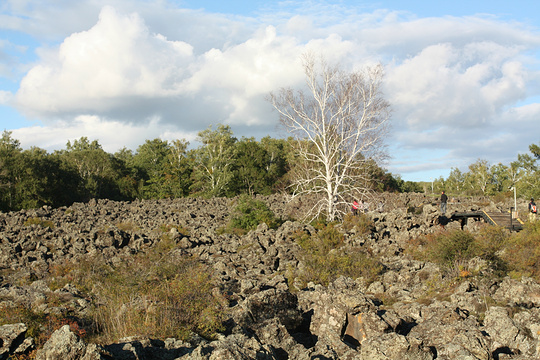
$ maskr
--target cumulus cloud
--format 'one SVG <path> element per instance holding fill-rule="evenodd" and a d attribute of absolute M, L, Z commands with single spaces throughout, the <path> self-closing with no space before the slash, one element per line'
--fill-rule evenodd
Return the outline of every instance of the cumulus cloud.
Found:
<path fill-rule="evenodd" d="M 388 96 L 394 107 L 395 138 L 402 149 L 418 149 L 418 158 L 425 163 L 434 163 L 445 169 L 462 168 L 480 158 L 487 159 L 493 163 L 507 163 L 515 159 L 518 152 L 526 152 L 529 144 L 537 141 L 538 126 L 523 120 L 537 130 L 532 132 L 526 132 L 526 126 L 518 126 L 515 115 L 524 111 L 516 104 L 526 101 L 536 94 L 531 91 L 531 85 L 538 76 L 538 70 L 526 66 L 535 60 L 526 56 L 528 49 L 537 47 L 538 38 L 532 41 L 529 32 L 513 30 L 514 41 L 508 41 L 508 34 L 501 38 L 491 23 L 470 40 L 458 39 L 432 44 L 405 58 L 396 60 L 387 67 L 388 73 L 386 87 Z M 393 163 L 392 171 L 399 173 L 412 171 L 410 164 Z M 446 151 L 445 157 L 440 158 L 427 155 L 437 149 Z M 536 106 L 528 110 L 530 118 L 540 115 Z M 491 37 L 487 29 L 492 29 Z"/>
<path fill-rule="evenodd" d="M 278 39 L 275 28 L 268 26 L 260 28 L 247 41 L 234 45 L 223 44 L 221 49 L 213 48 L 198 56 L 193 53 L 193 46 L 183 41 L 167 39 L 166 35 L 153 33 L 138 14 L 120 14 L 114 8 L 106 6 L 102 11 L 96 24 L 89 30 L 72 34 L 63 41 L 57 51 L 42 51 L 42 62 L 30 70 L 21 82 L 16 98 L 20 110 L 34 117 L 70 119 L 81 113 L 88 113 L 103 117 L 138 123 L 159 116 L 163 121 L 193 129 L 217 122 L 242 125 L 269 125 L 270 106 L 264 101 L 265 95 L 273 89 L 291 83 L 291 79 L 301 81 L 302 77 L 298 67 L 291 66 L 291 59 L 297 59 L 301 50 L 291 38 Z"/>
<path fill-rule="evenodd" d="M 407 124 L 414 127 L 434 123 L 446 123 L 453 118 L 457 125 L 480 125 L 494 116 L 508 104 L 512 104 L 526 96 L 526 85 L 528 73 L 520 63 L 516 61 L 511 49 L 495 44 L 469 44 L 459 49 L 450 43 L 430 45 L 413 57 L 406 59 L 389 70 L 388 87 L 390 95 L 395 106 L 406 111 L 405 118 Z"/>
<path fill-rule="evenodd" d="M 17 96 L 18 104 L 23 110 L 44 115 L 87 111 L 106 112 L 119 106 L 127 106 L 125 99 L 161 97 L 178 94 L 192 55 L 191 45 L 177 41 L 168 41 L 164 36 L 151 34 L 141 18 L 137 15 L 120 15 L 112 7 L 105 7 L 100 14 L 97 24 L 88 31 L 73 34 L 64 40 L 56 55 L 30 70 L 21 83 Z"/>
<path fill-rule="evenodd" d="M 298 61 L 301 49 L 292 39 L 281 39 L 277 37 L 275 28 L 268 26 L 255 33 L 252 38 L 244 43 L 221 50 L 213 49 L 205 53 L 199 64 L 199 68 L 186 83 L 188 89 L 197 94 L 205 101 L 209 101 L 213 106 L 223 110 L 219 117 L 226 123 L 241 125 L 267 125 L 269 121 L 270 106 L 264 100 L 267 93 L 275 89 L 303 81 L 302 72 Z"/>

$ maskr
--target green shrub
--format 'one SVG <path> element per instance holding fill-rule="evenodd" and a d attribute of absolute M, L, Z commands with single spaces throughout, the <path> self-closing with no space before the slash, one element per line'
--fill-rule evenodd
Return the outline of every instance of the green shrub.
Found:
<path fill-rule="evenodd" d="M 319 230 L 315 236 L 310 236 L 304 233 L 304 235 L 297 238 L 297 240 L 300 246 L 308 253 L 314 255 L 320 255 L 324 256 L 328 254 L 331 250 L 339 248 L 343 245 L 343 236 L 334 226 L 330 225 Z"/>
<path fill-rule="evenodd" d="M 522 231 L 517 233 L 513 233 L 510 237 L 503 253 L 503 257 L 506 261 L 511 271 L 511 275 L 514 277 L 529 276 L 533 277 L 538 281 L 540 281 L 540 221 L 535 222 L 530 222 L 526 223 Z"/>
<path fill-rule="evenodd" d="M 507 261 L 501 256 L 504 252 L 509 243 L 510 237 L 509 231 L 503 227 L 485 225 L 475 237 L 475 246 L 480 257 L 488 261 L 491 267 L 499 276 L 505 276 L 509 269 L 509 262 Z"/>
<path fill-rule="evenodd" d="M 232 212 L 230 221 L 228 226 L 229 230 L 240 229 L 247 231 L 255 229 L 260 223 L 266 223 L 271 228 L 275 228 L 280 224 L 273 213 L 263 201 L 253 199 L 253 198 L 247 195 L 241 195 L 239 198 L 235 207 Z"/>
<path fill-rule="evenodd" d="M 363 276 L 367 282 L 373 282 L 376 277 L 382 273 L 383 267 L 379 261 L 375 259 L 369 254 L 361 249 L 344 247 L 343 236 L 333 225 L 327 225 L 314 235 L 310 236 L 304 232 L 295 233 L 295 239 L 301 247 L 303 251 L 301 255 L 304 267 L 296 271 L 295 276 L 303 283 L 313 282 L 326 285 L 341 276 L 347 276 L 355 279 Z"/>
<path fill-rule="evenodd" d="M 409 242 L 409 251 L 416 257 L 422 260 L 434 262 L 440 265 L 453 266 L 456 261 L 470 259 L 477 255 L 474 243 L 475 239 L 473 235 L 463 230 L 454 230 L 452 231 L 443 231 L 433 234 L 429 234 L 413 240 Z"/>
<path fill-rule="evenodd" d="M 409 241 L 407 252 L 417 259 L 425 261 L 429 261 L 443 266 L 448 270 L 450 270 L 460 277 L 467 277 L 473 275 L 467 266 L 469 260 L 475 257 L 481 258 L 487 261 L 490 267 L 497 275 L 504 276 L 508 269 L 508 263 L 499 255 L 505 252 L 508 246 L 509 236 L 509 232 L 505 228 L 485 225 L 479 232 L 474 235 L 466 231 L 461 230 L 443 231 L 437 233 L 425 235 Z"/>
<path fill-rule="evenodd" d="M 407 209 L 407 213 L 413 214 L 416 215 L 422 215 L 423 213 L 423 206 L 415 207 L 413 206 L 409 206 Z"/>
<path fill-rule="evenodd" d="M 475 242 L 479 256 L 487 260 L 494 260 L 498 261 L 498 253 L 507 245 L 510 235 L 507 229 L 503 227 L 497 226 L 485 225 L 475 236 Z"/>
<path fill-rule="evenodd" d="M 326 218 L 327 217 L 323 214 L 320 214 L 319 216 L 310 221 L 310 225 L 314 227 L 315 229 L 319 230 L 323 229 L 329 225 L 330 225 Z"/>
<path fill-rule="evenodd" d="M 453 264 L 456 260 L 469 259 L 473 258 L 476 254 L 475 243 L 474 245 L 475 240 L 474 236 L 468 232 L 460 230 L 451 231 L 447 236 L 439 236 L 438 243 L 433 254 L 434 257 L 439 259 L 439 263 Z"/>

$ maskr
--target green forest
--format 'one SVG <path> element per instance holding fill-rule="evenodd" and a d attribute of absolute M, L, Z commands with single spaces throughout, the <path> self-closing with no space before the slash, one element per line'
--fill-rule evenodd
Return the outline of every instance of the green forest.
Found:
<path fill-rule="evenodd" d="M 425 182 L 420 185 L 424 191 L 429 192 L 439 193 L 444 190 L 450 194 L 470 196 L 491 196 L 504 194 L 508 196 L 512 196 L 515 188 L 517 198 L 527 199 L 540 197 L 540 170 L 538 162 L 540 158 L 540 146 L 532 143 L 529 147 L 530 154 L 519 154 L 516 160 L 508 164 L 499 163 L 492 165 L 487 160 L 479 159 L 475 162 L 469 165 L 467 171 L 462 171 L 457 168 L 452 168 L 450 174 L 446 179 L 442 177 L 435 179 L 431 183 Z"/>
<path fill-rule="evenodd" d="M 197 140 L 201 145 L 193 149 L 188 149 L 189 143 L 183 139 L 171 141 L 157 139 L 147 140 L 134 151 L 124 148 L 113 154 L 104 151 L 98 140 L 91 140 L 85 137 L 67 143 L 65 149 L 50 153 L 38 147 L 23 150 L 18 140 L 12 137 L 12 132 L 4 130 L 0 142 L 0 211 L 12 211 L 40 207 L 46 205 L 54 207 L 68 206 L 75 202 L 84 202 L 93 198 L 126 201 L 138 199 L 153 199 L 187 197 L 232 197 L 243 194 L 262 195 L 289 191 L 289 179 L 294 159 L 290 139 L 277 139 L 266 137 L 257 142 L 254 138 L 235 138 L 230 126 L 218 125 L 215 129 L 209 128 L 199 132 Z M 379 191 L 407 191 L 408 184 L 379 167 L 373 167 L 373 189 Z"/>
<path fill-rule="evenodd" d="M 137 199 L 153 199 L 187 197 L 232 197 L 243 194 L 256 195 L 267 195 L 278 192 L 288 192 L 295 161 L 291 140 L 266 137 L 257 142 L 254 138 L 236 138 L 229 126 L 219 125 L 214 129 L 210 127 L 198 133 L 199 147 L 190 149 L 187 141 L 182 139 L 171 141 L 157 139 L 147 140 L 134 151 L 124 148 L 113 154 L 104 151 L 98 140 L 90 140 L 84 136 L 74 142 L 67 141 L 65 149 L 50 153 L 38 147 L 23 150 L 18 140 L 12 137 L 12 132 L 4 130 L 0 142 L 0 211 L 12 211 L 40 207 L 46 205 L 54 207 L 68 206 L 75 202 L 84 202 L 93 198 L 129 201 Z M 537 162 L 540 157 L 540 148 L 536 145 L 530 145 L 531 154 L 520 154 L 517 160 L 508 165 L 499 164 L 491 166 L 483 159 L 470 165 L 468 171 L 452 170 L 448 178 L 440 178 L 430 182 L 408 182 L 376 165 L 371 171 L 373 191 L 439 193 L 442 189 L 453 195 L 482 195 L 511 194 L 513 185 L 517 188 L 519 196 L 524 198 L 540 196 L 539 170 Z"/>

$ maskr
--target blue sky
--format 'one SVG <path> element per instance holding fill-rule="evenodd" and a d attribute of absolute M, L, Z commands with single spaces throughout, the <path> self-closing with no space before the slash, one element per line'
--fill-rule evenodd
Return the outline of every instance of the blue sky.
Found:
<path fill-rule="evenodd" d="M 217 123 L 229 124 L 237 137 L 282 136 L 277 129 L 277 116 L 265 99 L 268 93 L 285 86 L 298 87 L 304 82 L 298 57 L 307 50 L 321 52 L 331 61 L 352 69 L 380 62 L 385 66 L 384 93 L 392 108 L 392 131 L 388 141 L 391 158 L 385 168 L 407 180 L 418 181 L 447 176 L 451 168 L 465 169 L 478 159 L 486 159 L 492 164 L 512 162 L 532 144 L 540 142 L 540 16 L 531 1 L 302 1 L 83 0 L 1 0 L 0 5 L 0 130 L 8 129 L 24 148 L 38 146 L 49 151 L 65 148 L 66 141 L 85 137 L 98 140 L 106 151 L 114 152 L 125 146 L 134 150 L 146 140 L 158 137 L 169 140 L 181 138 L 194 142 L 197 132 Z"/>

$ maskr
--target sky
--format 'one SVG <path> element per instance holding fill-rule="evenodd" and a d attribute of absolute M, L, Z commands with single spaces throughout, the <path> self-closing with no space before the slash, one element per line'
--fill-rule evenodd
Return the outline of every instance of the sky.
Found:
<path fill-rule="evenodd" d="M 98 141 L 107 152 L 113 153 L 125 147 L 134 151 L 147 140 L 158 138 L 165 140 L 186 139 L 195 147 L 198 132 L 216 124 L 228 124 L 236 137 L 283 137 L 287 135 L 278 125 L 278 115 L 267 100 L 268 94 L 284 87 L 301 88 L 305 82 L 300 57 L 307 51 L 320 53 L 330 62 L 350 71 L 379 63 L 384 66 L 383 92 L 392 109 L 391 128 L 387 141 L 390 159 L 383 165 L 389 172 L 409 181 L 428 181 L 449 175 L 451 169 L 467 170 L 468 165 L 480 159 L 507 165 L 528 151 L 529 144 L 540 144 L 540 12 L 531 0 L 384 1 L 314 0 L 307 1 L 167 0 L 0 0 L 0 131 L 9 130 L 25 149 L 34 146 L 50 151 L 65 149 L 67 142 L 84 137 Z"/>

